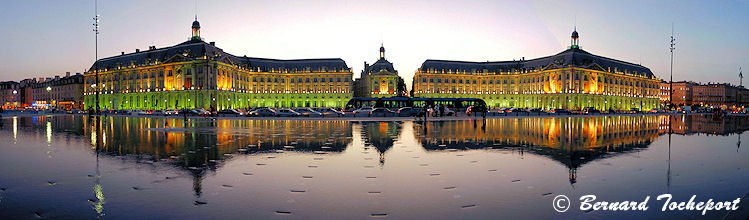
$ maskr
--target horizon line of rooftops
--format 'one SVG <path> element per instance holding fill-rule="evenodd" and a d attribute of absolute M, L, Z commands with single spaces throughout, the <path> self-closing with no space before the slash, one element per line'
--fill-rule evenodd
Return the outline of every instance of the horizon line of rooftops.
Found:
<path fill-rule="evenodd" d="M 349 67 L 342 58 L 296 59 L 287 60 L 249 57 L 245 55 L 241 57 L 225 52 L 220 48 L 216 47 L 215 42 L 206 43 L 200 35 L 200 25 L 196 18 L 191 27 L 192 36 L 186 41 L 173 46 L 162 48 L 150 46 L 144 52 L 137 48 L 134 53 L 128 53 L 96 60 L 86 73 L 96 73 L 117 70 L 151 66 L 166 63 L 185 61 L 179 58 L 186 58 L 190 61 L 199 60 L 210 60 L 224 63 L 239 69 L 252 72 L 281 73 L 353 73 L 353 68 Z M 523 56 L 521 60 L 481 62 L 437 60 L 429 59 L 425 60 L 420 68 L 416 70 L 416 75 L 424 73 L 431 74 L 511 75 L 538 72 L 550 69 L 565 68 L 573 68 L 596 69 L 600 71 L 650 79 L 656 79 L 655 75 L 647 68 L 641 65 L 591 54 L 581 49 L 579 45 L 579 35 L 575 28 L 571 36 L 571 43 L 569 49 L 554 55 L 527 60 Z M 380 60 L 384 60 L 384 47 L 380 47 Z"/>
<path fill-rule="evenodd" d="M 219 60 L 224 57 L 229 57 L 229 59 L 236 68 L 249 71 L 275 73 L 316 73 L 339 72 L 349 72 L 353 73 L 353 69 L 347 65 L 343 59 L 339 58 L 280 59 L 237 56 L 230 54 L 215 46 L 214 42 L 208 43 L 220 52 L 213 56 L 206 55 L 191 57 L 189 49 L 178 53 L 186 57 L 201 60 Z M 495 75 L 520 74 L 536 72 L 545 70 L 543 64 L 536 67 L 526 67 L 525 63 L 538 63 L 556 56 L 553 55 L 531 59 L 523 59 L 508 61 L 467 61 L 427 59 L 423 62 L 422 66 L 415 71 L 419 73 L 466 74 Z M 143 67 L 164 64 L 163 60 L 151 57 L 144 59 L 130 59 L 128 65 L 118 62 L 114 65 L 106 65 L 99 67 L 99 73 L 117 69 Z M 208 44 L 201 40 L 197 42 L 193 40 L 178 45 L 161 48 L 152 47 L 144 51 L 137 50 L 133 53 L 124 53 L 120 55 L 100 59 L 96 62 L 103 62 L 115 59 L 122 59 L 137 55 L 147 55 L 151 53 L 164 52 L 182 46 L 186 43 L 202 44 Z M 633 70 L 608 67 L 605 72 L 616 73 L 626 75 L 636 75 L 645 76 L 649 75 L 649 69 L 641 65 L 604 57 L 590 55 L 625 65 L 632 66 L 647 70 L 639 72 Z M 428 66 L 437 63 L 445 63 L 455 65 L 465 65 L 467 68 L 436 68 Z M 93 64 L 88 72 L 94 69 L 97 64 Z M 266 64 L 254 66 L 253 63 Z M 587 53 L 581 49 L 574 49 Z M 484 67 L 479 70 L 475 67 Z M 140 60 L 144 62 L 134 62 Z"/>
<path fill-rule="evenodd" d="M 353 73 L 353 69 L 346 64 L 342 58 L 282 59 L 261 58 L 244 56 L 238 56 L 225 52 L 220 48 L 216 47 L 215 42 L 205 42 L 200 35 L 200 25 L 196 18 L 192 25 L 192 37 L 188 40 L 179 44 L 162 48 L 150 45 L 147 50 L 136 49 L 134 53 L 121 52 L 121 55 L 103 58 L 96 60 L 86 73 L 102 72 L 131 68 L 144 67 L 166 63 L 178 56 L 194 60 L 211 60 L 225 63 L 239 69 L 254 72 L 281 73 L 327 73 L 334 72 Z M 554 66 L 561 68 L 573 67 L 586 68 L 596 68 L 600 71 L 653 79 L 657 78 L 648 68 L 641 65 L 591 54 L 581 49 L 579 45 L 579 35 L 575 28 L 571 36 L 571 43 L 569 49 L 553 55 L 526 60 L 523 56 L 520 60 L 506 61 L 489 61 L 481 62 L 428 59 L 424 61 L 421 67 L 417 69 L 416 73 L 446 74 L 461 74 L 498 75 L 531 73 L 550 69 Z"/>

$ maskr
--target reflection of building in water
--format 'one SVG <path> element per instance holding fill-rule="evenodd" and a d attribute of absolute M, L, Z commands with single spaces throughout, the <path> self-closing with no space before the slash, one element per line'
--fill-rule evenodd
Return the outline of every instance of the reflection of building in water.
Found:
<path fill-rule="evenodd" d="M 616 117 L 587 117 L 551 118 L 495 119 L 480 121 L 462 121 L 430 122 L 425 125 L 421 124 L 414 128 L 416 135 L 424 148 L 428 150 L 455 149 L 467 149 L 520 147 L 521 153 L 527 152 L 539 155 L 543 155 L 566 165 L 569 169 L 571 183 L 575 183 L 577 169 L 584 164 L 600 158 L 606 157 L 612 153 L 625 152 L 647 147 L 658 135 L 658 121 L 656 117 L 644 116 L 618 116 Z"/>
<path fill-rule="evenodd" d="M 635 142 L 652 139 L 657 136 L 658 120 L 653 117 L 620 117 L 583 117 L 561 118 L 520 118 L 495 119 L 480 121 L 431 122 L 427 124 L 427 134 L 424 134 L 423 127 L 415 130 L 425 148 L 430 149 L 440 149 L 440 145 L 452 146 L 462 148 L 466 147 L 470 148 L 499 145 L 520 146 L 540 146 L 557 149 L 587 150 L 605 147 L 609 149 Z"/>
<path fill-rule="evenodd" d="M 669 119 L 671 123 L 671 128 L 673 133 L 687 135 L 704 133 L 706 134 L 727 135 L 735 133 L 741 133 L 749 128 L 749 117 L 729 116 L 725 118 L 715 118 L 711 115 L 663 115 L 658 117 L 660 122 L 659 133 L 669 133 Z"/>
<path fill-rule="evenodd" d="M 182 119 L 165 118 L 104 117 L 103 121 L 92 120 L 82 116 L 54 116 L 52 117 L 41 117 L 19 118 L 21 126 L 35 127 L 47 133 L 58 132 L 68 133 L 71 137 L 89 135 L 94 150 L 98 149 L 102 156 L 118 156 L 144 163 L 163 161 L 187 170 L 194 178 L 194 191 L 198 197 L 201 193 L 201 180 L 208 170 L 215 171 L 228 154 L 261 153 L 275 153 L 279 150 L 311 153 L 315 151 L 342 152 L 351 141 L 352 135 L 351 123 L 347 121 L 317 121 L 251 120 L 214 120 L 192 119 L 186 124 Z M 96 132 L 97 123 L 103 127 Z"/>
<path fill-rule="evenodd" d="M 388 150 L 393 146 L 395 141 L 400 133 L 402 126 L 400 123 L 384 122 L 361 122 L 362 126 L 362 136 L 366 138 L 364 139 L 367 144 L 375 147 L 379 154 L 380 165 L 383 165 L 385 161 L 384 154 Z"/>

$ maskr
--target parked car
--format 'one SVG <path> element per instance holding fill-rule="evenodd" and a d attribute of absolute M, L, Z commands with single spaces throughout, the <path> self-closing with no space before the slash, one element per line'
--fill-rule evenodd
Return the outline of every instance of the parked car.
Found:
<path fill-rule="evenodd" d="M 196 116 L 204 116 L 208 115 L 207 113 L 200 109 L 180 109 L 179 111 L 179 115 Z"/>
<path fill-rule="evenodd" d="M 301 116 L 301 114 L 293 110 L 284 108 L 286 109 L 280 109 L 276 111 L 276 117 L 296 117 Z"/>
<path fill-rule="evenodd" d="M 532 108 L 527 111 L 531 113 L 537 114 L 544 113 L 542 112 L 544 111 L 539 108 Z"/>
<path fill-rule="evenodd" d="M 418 111 L 415 109 L 411 107 L 401 107 L 403 108 L 399 108 L 396 112 L 396 115 L 402 117 L 413 117 L 418 115 Z"/>
<path fill-rule="evenodd" d="M 234 109 L 222 109 L 224 110 L 220 110 L 216 113 L 220 116 L 241 116 L 244 114 L 239 111 Z"/>
<path fill-rule="evenodd" d="M 568 110 L 564 109 L 554 109 L 549 113 L 557 114 L 559 115 L 564 114 L 568 115 L 572 113 Z"/>
<path fill-rule="evenodd" d="M 353 111 L 354 118 L 355 117 L 358 115 L 364 115 L 369 116 L 374 109 L 371 107 L 363 107 L 358 109 L 357 109 Z"/>
<path fill-rule="evenodd" d="M 313 110 L 310 108 L 297 108 L 293 110 L 305 117 L 322 117 L 323 115 L 323 114 Z"/>
<path fill-rule="evenodd" d="M 371 111 L 370 115 L 373 117 L 377 117 L 380 116 L 384 117 L 391 116 L 395 116 L 396 114 L 395 112 L 386 108 L 375 108 L 375 109 Z"/>
<path fill-rule="evenodd" d="M 131 115 L 150 115 L 150 113 L 144 110 L 132 110 L 131 113 Z"/>
<path fill-rule="evenodd" d="M 652 109 L 648 112 L 653 113 L 662 113 L 663 111 L 658 108 L 653 108 L 655 109 Z"/>
<path fill-rule="evenodd" d="M 494 115 L 503 114 L 505 108 L 501 108 L 499 109 L 490 109 L 487 114 L 490 115 Z"/>
<path fill-rule="evenodd" d="M 263 117 L 274 116 L 277 114 L 276 111 L 273 110 L 269 108 L 259 108 L 259 109 L 252 111 L 249 114 L 249 116 L 254 116 Z"/>
<path fill-rule="evenodd" d="M 120 110 L 116 110 L 116 114 L 121 115 L 131 115 L 132 113 L 132 111 L 131 110 L 121 109 Z"/>
<path fill-rule="evenodd" d="M 593 107 L 584 107 L 582 111 L 583 114 L 599 114 L 601 113 L 600 110 L 598 110 Z"/>
<path fill-rule="evenodd" d="M 312 109 L 322 114 L 324 118 L 325 117 L 340 117 L 344 115 L 344 113 L 335 109 L 331 108 L 319 108 L 315 109 Z"/>
<path fill-rule="evenodd" d="M 194 108 L 196 109 L 191 109 L 191 111 L 195 112 L 197 115 L 202 116 L 208 116 L 212 115 L 212 113 L 204 109 L 200 108 Z"/>

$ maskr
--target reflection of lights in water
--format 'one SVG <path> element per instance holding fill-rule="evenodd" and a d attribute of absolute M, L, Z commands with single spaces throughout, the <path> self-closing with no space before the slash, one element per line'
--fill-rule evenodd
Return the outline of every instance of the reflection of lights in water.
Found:
<path fill-rule="evenodd" d="M 100 217 L 104 215 L 103 210 L 103 205 L 106 203 L 101 184 L 98 183 L 93 187 L 95 195 L 97 199 L 98 200 L 94 202 L 90 202 L 92 205 L 98 216 Z M 97 176 L 97 182 L 100 177 L 101 176 Z"/>
<path fill-rule="evenodd" d="M 16 140 L 17 142 L 17 129 L 18 125 L 17 121 L 18 119 L 17 117 L 13 117 L 13 132 L 14 144 Z"/>
<path fill-rule="evenodd" d="M 103 132 L 102 139 L 102 144 L 105 145 L 106 145 L 106 139 L 107 141 L 106 136 L 107 136 L 105 132 Z"/>
<path fill-rule="evenodd" d="M 96 149 L 96 141 L 97 135 L 94 129 L 91 129 L 91 139 L 92 149 Z"/>
<path fill-rule="evenodd" d="M 47 121 L 46 125 L 46 129 L 47 143 L 51 143 L 51 141 L 52 127 L 51 122 Z"/>

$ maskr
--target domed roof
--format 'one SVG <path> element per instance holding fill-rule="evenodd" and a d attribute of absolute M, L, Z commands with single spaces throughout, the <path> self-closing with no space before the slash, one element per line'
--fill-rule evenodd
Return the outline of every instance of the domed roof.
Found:
<path fill-rule="evenodd" d="M 200 28 L 200 24 L 197 20 L 197 18 L 192 24 L 192 28 Z"/>
<path fill-rule="evenodd" d="M 580 38 L 579 37 L 579 35 L 575 27 L 575 29 L 572 33 L 571 37 L 574 39 Z"/>
<path fill-rule="evenodd" d="M 384 52 L 385 51 L 384 46 L 381 46 L 380 51 L 380 52 Z"/>

